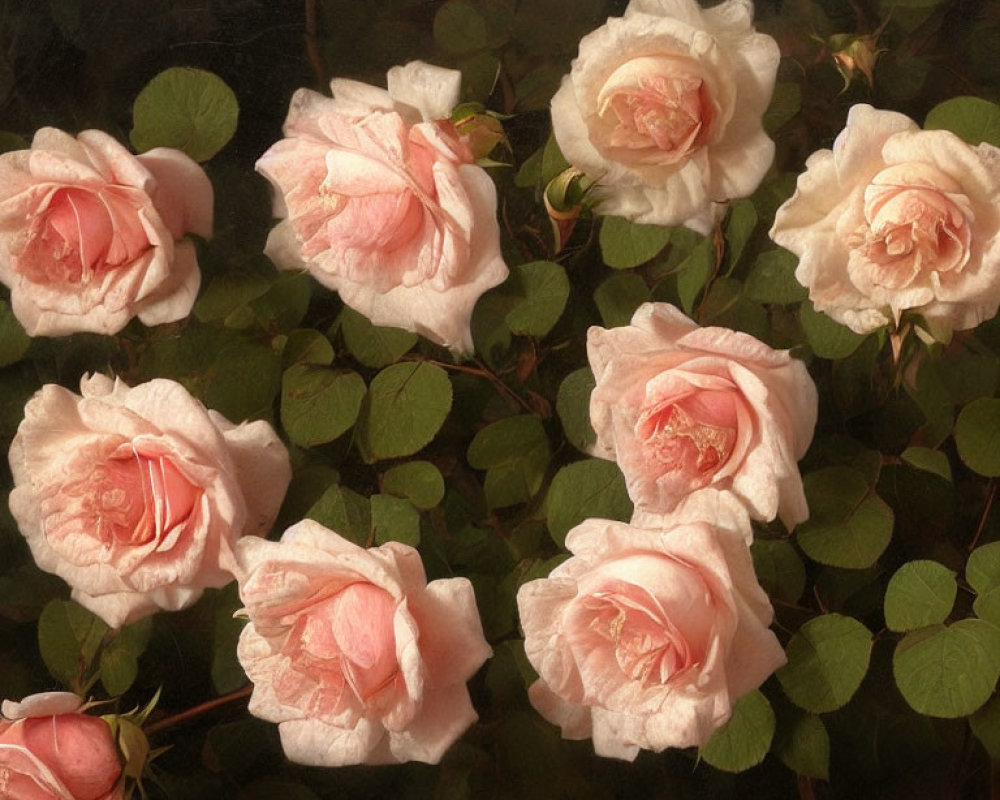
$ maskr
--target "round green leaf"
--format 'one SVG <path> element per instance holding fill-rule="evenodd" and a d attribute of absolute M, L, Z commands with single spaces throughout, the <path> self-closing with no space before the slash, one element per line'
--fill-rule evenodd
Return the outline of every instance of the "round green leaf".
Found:
<path fill-rule="evenodd" d="M 411 461 L 394 466 L 384 473 L 381 484 L 383 491 L 389 494 L 408 499 L 416 508 L 424 510 L 433 508 L 439 504 L 444 497 L 445 489 L 444 480 L 438 468 L 432 463 L 425 461 Z"/>
<path fill-rule="evenodd" d="M 31 339 L 24 330 L 14 315 L 9 304 L 4 300 L 0 299 L 0 367 L 4 367 L 17 362 L 24 356 L 31 344 Z"/>
<path fill-rule="evenodd" d="M 603 260 L 610 267 L 617 269 L 632 268 L 648 261 L 663 249 L 670 239 L 671 229 L 663 226 L 633 223 L 621 217 L 605 216 L 602 221 L 599 236 L 599 243 Z"/>
<path fill-rule="evenodd" d="M 925 120 L 924 128 L 928 130 L 937 129 L 950 130 L 972 146 L 985 142 L 1000 147 L 1000 106 L 985 99 L 969 96 L 953 97 L 937 105 L 929 112 Z"/>
<path fill-rule="evenodd" d="M 989 701 L 968 718 L 970 726 L 977 739 L 981 742 L 994 763 L 1000 762 L 1000 695 L 995 694 Z"/>
<path fill-rule="evenodd" d="M 595 386 L 595 379 L 589 367 L 583 367 L 571 373 L 564 378 L 558 390 L 556 401 L 556 410 L 567 438 L 576 448 L 585 453 L 589 453 L 591 446 L 596 442 L 596 435 L 591 425 L 589 408 L 590 396 Z"/>
<path fill-rule="evenodd" d="M 814 353 L 821 358 L 832 359 L 846 358 L 858 348 L 865 337 L 840 324 L 824 313 L 816 311 L 811 302 L 805 301 L 800 306 L 799 317 L 808 342 Z"/>
<path fill-rule="evenodd" d="M 779 599 L 787 603 L 796 603 L 801 596 L 806 584 L 806 571 L 801 559 L 792 544 L 783 540 L 774 540 L 756 539 L 750 548 L 756 574 L 764 590 L 773 598 Z"/>
<path fill-rule="evenodd" d="M 775 729 L 775 715 L 766 697 L 757 689 L 740 698 L 734 705 L 731 718 L 713 734 L 711 738 L 700 750 L 700 757 L 716 768 L 730 772 L 741 772 L 758 764 L 763 760 L 769 750 Z"/>
<path fill-rule="evenodd" d="M 634 273 L 619 273 L 612 275 L 601 283 L 594 292 L 594 299 L 605 327 L 614 327 L 628 324 L 637 308 L 642 304 L 651 300 L 651 293 L 642 277 Z"/>
<path fill-rule="evenodd" d="M 941 451 L 921 446 L 912 446 L 903 451 L 900 456 L 903 461 L 920 470 L 937 475 L 950 483 L 952 479 L 952 474 L 948 456 Z"/>
<path fill-rule="evenodd" d="M 348 430 L 357 419 L 366 390 L 363 379 L 356 373 L 349 371 L 338 371 L 306 364 L 296 364 L 285 371 L 282 382 L 281 407 L 281 422 L 290 439 L 295 444 L 306 448 L 332 441 Z"/>
<path fill-rule="evenodd" d="M 356 430 L 358 446 L 367 462 L 411 455 L 427 445 L 436 435 L 450 411 L 452 402 L 452 388 L 447 373 L 440 367 L 424 362 L 409 362 L 390 366 L 378 373 L 372 381 L 362 407 Z"/>
<path fill-rule="evenodd" d="M 509 39 L 511 19 L 508 8 L 505 4 L 486 0 L 475 2 L 471 0 L 450 0 L 439 8 L 434 20 L 433 29 L 435 42 L 443 49 L 454 54 L 461 55 L 484 49 L 494 49 L 502 46 Z"/>
<path fill-rule="evenodd" d="M 631 516 L 633 508 L 627 492 L 625 481 L 616 463 L 602 459 L 588 459 L 562 467 L 552 480 L 547 498 L 547 523 L 550 534 L 556 543 L 563 547 L 568 531 L 586 519 L 592 517 L 625 521 Z"/>
<path fill-rule="evenodd" d="M 504 507 L 524 502 L 532 498 L 541 488 L 551 453 L 548 438 L 541 423 L 535 416 L 526 414 L 502 419 L 480 430 L 469 446 L 467 455 L 470 465 L 477 469 L 487 470 L 484 488 L 488 505 L 491 509 Z"/>
<path fill-rule="evenodd" d="M 814 714 L 825 713 L 844 706 L 856 692 L 868 669 L 873 639 L 868 629 L 854 618 L 836 614 L 828 614 L 808 620 L 792 637 L 786 648 L 788 663 L 777 671 L 776 675 L 787 696 L 799 707 Z"/>
<path fill-rule="evenodd" d="M 381 368 L 394 363 L 417 343 L 419 337 L 414 333 L 397 328 L 376 326 L 360 313 L 346 306 L 341 312 L 338 318 L 345 345 L 352 356 L 364 365 L 375 368 Z"/>
<path fill-rule="evenodd" d="M 973 401 L 963 408 L 956 421 L 954 434 L 959 456 L 968 467 L 979 474 L 989 477 L 1000 477 L 1000 399 L 983 397 Z"/>
<path fill-rule="evenodd" d="M 893 511 L 870 487 L 864 475 L 853 469 L 839 466 L 826 468 L 807 475 L 804 480 L 804 487 L 810 510 L 810 518 L 795 529 L 796 540 L 807 556 L 816 562 L 842 568 L 863 569 L 874 564 L 890 543 L 894 521 Z"/>
<path fill-rule="evenodd" d="M 829 773 L 830 745 L 829 736 L 821 718 L 815 715 L 803 713 L 789 705 L 790 713 L 782 715 L 775 738 L 773 750 L 785 765 L 798 774 L 811 778 L 828 781 Z"/>
<path fill-rule="evenodd" d="M 511 333 L 539 337 L 548 333 L 563 313 L 569 294 L 569 281 L 564 268 L 560 265 L 550 261 L 537 261 L 519 265 L 511 269 L 510 277 L 504 286 L 504 291 L 513 290 L 519 301 L 506 313 L 505 322 Z"/>
<path fill-rule="evenodd" d="M 973 610 L 979 617 L 1000 627 L 1000 542 L 993 542 L 977 548 L 970 554 L 966 566 L 966 579 L 977 594 L 973 604 Z"/>
<path fill-rule="evenodd" d="M 891 631 L 904 632 L 931 625 L 942 623 L 952 611 L 958 588 L 953 571 L 935 561 L 929 560 L 919 560 L 906 563 L 890 579 L 885 595 L 884 606 L 886 625 Z"/>
<path fill-rule="evenodd" d="M 745 293 L 748 298 L 757 302 L 775 304 L 789 304 L 806 300 L 809 291 L 800 284 L 794 275 L 798 260 L 795 255 L 783 249 L 772 249 L 759 253 L 745 281 Z"/>
<path fill-rule="evenodd" d="M 897 646 L 893 658 L 893 672 L 898 688 L 909 705 L 919 713 L 934 717 L 955 718 L 972 714 L 990 698 L 1000 675 L 1000 630 L 989 623 L 976 619 L 964 619 L 950 626 L 936 625 L 909 632 Z"/>
<path fill-rule="evenodd" d="M 281 351 L 282 363 L 286 369 L 295 364 L 308 364 L 322 366 L 329 366 L 335 358 L 335 353 L 329 340 L 322 334 L 314 329 L 293 329 L 288 335 Z"/>
<path fill-rule="evenodd" d="M 370 498 L 371 508 L 371 521 L 376 543 L 380 545 L 390 541 L 397 541 L 415 547 L 420 543 L 420 518 L 418 510 L 407 500 L 386 494 L 375 494 Z"/>
<path fill-rule="evenodd" d="M 117 631 L 115 636 L 105 643 L 101 650 L 100 661 L 100 681 L 110 696 L 119 696 L 129 689 L 138 675 L 138 659 L 145 650 L 152 634 L 152 618 L 147 617 Z"/>
<path fill-rule="evenodd" d="M 235 133 L 239 110 L 235 94 L 221 78 L 208 71 L 186 67 L 172 67 L 156 75 L 138 95 L 133 107 L 133 127 L 129 138 L 139 153 L 161 146 L 179 149 L 198 162 L 207 161 L 226 145 Z"/>
<path fill-rule="evenodd" d="M 371 505 L 367 498 L 343 486 L 335 485 L 327 489 L 309 509 L 304 516 L 321 524 L 360 546 L 367 546 L 371 530 Z"/>
<path fill-rule="evenodd" d="M 49 602 L 42 611 L 38 621 L 38 640 L 41 656 L 50 673 L 64 685 L 80 694 L 86 684 L 86 676 L 109 628 L 101 619 L 75 602 L 56 599 Z"/>

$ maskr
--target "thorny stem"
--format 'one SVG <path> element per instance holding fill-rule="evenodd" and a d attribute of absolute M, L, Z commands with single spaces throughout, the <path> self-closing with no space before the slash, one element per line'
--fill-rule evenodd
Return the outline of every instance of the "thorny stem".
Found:
<path fill-rule="evenodd" d="M 253 692 L 253 685 L 249 685 L 240 689 L 160 720 L 144 727 L 144 733 L 148 736 L 152 735 L 175 725 L 201 715 L 221 706 L 248 696 Z"/>

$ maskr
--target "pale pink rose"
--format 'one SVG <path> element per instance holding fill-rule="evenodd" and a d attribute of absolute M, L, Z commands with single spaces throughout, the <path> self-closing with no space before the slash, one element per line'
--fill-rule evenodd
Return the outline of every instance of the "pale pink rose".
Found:
<path fill-rule="evenodd" d="M 282 218 L 268 238 L 266 253 L 282 269 L 307 269 L 323 285 L 337 291 L 344 302 L 379 325 L 399 327 L 416 332 L 458 353 L 473 350 L 469 321 L 477 299 L 486 290 L 504 281 L 509 273 L 500 251 L 495 188 L 486 171 L 472 163 L 472 154 L 448 118 L 459 97 L 460 72 L 416 62 L 388 71 L 388 91 L 350 80 L 332 80 L 333 99 L 301 88 L 293 97 L 282 140 L 271 147 L 257 163 L 257 169 L 275 186 L 275 215 Z"/>
<path fill-rule="evenodd" d="M 50 692 L 30 696 L 17 703 L 3 701 L 0 723 L 0 797 L 21 800 L 119 800 L 124 797 L 123 764 L 109 724 L 102 719 L 81 712 L 82 699 L 72 693 Z"/>
<path fill-rule="evenodd" d="M 846 126 L 830 149 L 811 154 L 793 196 L 778 209 L 770 235 L 773 240 L 801 258 L 795 276 L 808 290 L 815 307 L 860 334 L 898 322 L 907 311 L 924 318 L 938 335 L 947 336 L 952 329 L 969 329 L 996 315 L 1000 300 L 1000 149 L 985 143 L 973 147 L 946 130 L 923 131 L 905 115 L 861 104 L 851 107 Z"/>
<path fill-rule="evenodd" d="M 240 594 L 249 620 L 240 637 L 237 655 L 254 687 L 248 708 L 256 716 L 277 723 L 284 752 L 293 762 L 322 766 L 420 761 L 436 764 L 453 742 L 477 719 L 465 683 L 492 653 L 483 636 L 471 583 L 463 577 L 427 582 L 419 554 L 411 547 L 393 542 L 371 549 L 362 549 L 310 519 L 288 528 L 279 542 L 243 538 L 238 544 Z"/>
<path fill-rule="evenodd" d="M 717 204 L 753 193 L 773 161 L 774 145 L 761 128 L 761 118 L 770 101 L 780 55 L 776 41 L 752 28 L 753 10 L 751 0 L 729 0 L 705 10 L 693 0 L 632 0 L 622 18 L 613 18 L 581 40 L 578 55 L 552 101 L 553 133 L 566 159 L 598 182 L 592 194 L 598 199 L 597 213 L 625 217 L 640 223 L 682 225 L 707 234 L 721 210 Z"/>
<path fill-rule="evenodd" d="M 744 539 L 749 522 L 743 509 L 735 511 L 722 494 L 713 494 L 702 508 L 689 507 L 690 514 L 656 522 L 666 527 L 649 529 L 610 520 L 588 519 L 569 532 L 565 545 L 573 555 L 543 579 L 528 582 L 519 589 L 517 598 L 527 658 L 540 676 L 529 688 L 529 698 L 540 715 L 561 728 L 564 739 L 592 738 L 597 755 L 633 760 L 640 749 L 701 746 L 729 719 L 734 701 L 761 685 L 787 659 L 769 627 L 774 611 L 757 581 Z"/>
<path fill-rule="evenodd" d="M 57 385 L 47 384 L 26 404 L 25 415 L 9 451 L 14 483 L 9 505 L 40 569 L 60 575 L 72 588 L 72 597 L 115 628 L 160 609 L 177 610 L 194 602 L 207 587 L 219 587 L 232 580 L 235 566 L 233 544 L 242 535 L 267 535 L 291 478 L 288 453 L 269 424 L 259 420 L 237 426 L 205 407 L 176 382 L 158 379 L 133 387 L 96 374 L 81 380 L 81 397 Z"/>
<path fill-rule="evenodd" d="M 630 325 L 608 329 L 593 326 L 588 332 L 587 352 L 596 381 L 590 404 L 591 421 L 597 436 L 593 454 L 617 461 L 625 477 L 630 496 L 638 508 L 653 513 L 671 512 L 686 496 L 705 487 L 734 492 L 757 520 L 770 520 L 778 515 L 789 529 L 809 517 L 797 463 L 810 444 L 817 417 L 817 391 L 804 365 L 785 351 L 774 350 L 748 334 L 717 327 L 701 328 L 674 307 L 664 303 L 645 303 L 636 310 Z"/>
<path fill-rule="evenodd" d="M 201 283 L 194 244 L 185 236 L 191 232 L 207 239 L 212 233 L 213 191 L 207 176 L 195 162 L 178 150 L 159 147 L 136 157 L 105 132 L 87 130 L 75 137 L 51 127 L 36 132 L 30 149 L 0 154 L 0 281 L 10 288 L 13 312 L 30 335 L 63 335 L 81 331 L 114 334 L 136 316 L 147 326 L 178 320 L 188 315 Z"/>

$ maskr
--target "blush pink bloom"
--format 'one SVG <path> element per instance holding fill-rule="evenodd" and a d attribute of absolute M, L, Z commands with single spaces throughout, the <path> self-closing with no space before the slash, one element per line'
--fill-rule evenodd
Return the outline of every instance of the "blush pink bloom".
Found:
<path fill-rule="evenodd" d="M 73 693 L 50 692 L 29 696 L 18 703 L 3 701 L 0 723 L 0 797 L 21 800 L 119 800 L 124 797 L 123 763 L 108 723 L 102 719 L 81 712 L 82 700 Z"/>
<path fill-rule="evenodd" d="M 846 126 L 830 149 L 811 154 L 793 196 L 778 209 L 770 235 L 775 241 L 801 258 L 795 276 L 808 290 L 815 307 L 860 334 L 899 322 L 906 312 L 921 316 L 938 335 L 945 337 L 953 330 L 969 329 L 996 315 L 1000 300 L 1000 149 L 986 143 L 973 147 L 946 130 L 923 131 L 907 116 L 861 104 L 851 107 Z"/>
<path fill-rule="evenodd" d="M 30 149 L 0 154 L 0 282 L 10 287 L 13 312 L 29 335 L 63 335 L 81 331 L 115 334 L 137 315 L 146 326 L 175 321 L 188 315 L 201 284 L 194 244 L 185 236 L 191 232 L 207 239 L 212 233 L 213 189 L 202 168 L 181 151 L 159 147 L 136 157 L 109 135 L 90 129 L 75 137 L 54 128 L 42 128 L 35 135 Z"/>
<path fill-rule="evenodd" d="M 378 325 L 406 328 L 459 353 L 473 350 L 469 321 L 477 299 L 486 290 L 504 281 L 509 273 L 500 252 L 495 186 L 486 171 L 472 163 L 472 154 L 448 119 L 459 98 L 460 73 L 417 62 L 388 71 L 388 91 L 350 80 L 332 80 L 333 99 L 302 88 L 293 97 L 282 140 L 267 150 L 256 167 L 276 187 L 275 215 L 282 218 L 269 237 L 265 253 L 282 269 L 307 269 L 323 285 L 338 292 L 343 301 Z"/>
<path fill-rule="evenodd" d="M 248 709 L 256 716 L 277 723 L 284 751 L 290 760 L 307 765 L 330 766 L 418 761 L 437 763 L 452 743 L 477 719 L 465 683 L 492 653 L 483 636 L 471 584 L 465 577 L 427 582 L 418 552 L 394 541 L 373 549 L 362 549 L 310 519 L 287 529 L 280 542 L 244 538 L 236 545 L 241 568 L 240 593 L 249 621 L 238 644 L 238 657 L 254 687 Z"/>
<path fill-rule="evenodd" d="M 132 388 L 99 374 L 81 380 L 81 397 L 57 385 L 45 385 L 27 404 L 24 418 L 10 447 L 10 462 L 14 480 L 9 505 L 40 569 L 60 575 L 72 588 L 72 597 L 115 628 L 161 609 L 176 610 L 191 604 L 209 587 L 220 587 L 233 579 L 233 544 L 242 535 L 267 535 L 290 480 L 289 456 L 271 426 L 262 420 L 235 425 L 197 401 L 178 383 L 160 378 Z"/>
<path fill-rule="evenodd" d="M 540 677 L 529 688 L 529 698 L 540 715 L 561 728 L 564 739 L 592 738 L 597 755 L 633 760 L 641 749 L 700 746 L 730 717 L 735 700 L 760 686 L 787 659 L 769 627 L 774 611 L 757 581 L 744 537 L 750 521 L 730 497 L 714 492 L 688 516 L 671 520 L 664 528 L 648 529 L 609 520 L 588 519 L 569 532 L 565 545 L 573 556 L 555 568 L 547 578 L 524 583 L 517 595 L 526 656 Z"/>
<path fill-rule="evenodd" d="M 706 487 L 736 493 L 756 520 L 771 520 L 778 515 L 789 529 L 809 517 L 797 463 L 810 444 L 817 417 L 817 391 L 804 365 L 785 351 L 776 351 L 747 334 L 716 327 L 701 328 L 674 307 L 663 303 L 646 303 L 635 312 L 630 325 L 608 329 L 593 326 L 588 332 L 587 352 L 596 381 L 590 404 L 591 421 L 597 436 L 593 454 L 617 461 L 625 477 L 630 496 L 638 508 L 650 513 L 668 513 L 693 492 Z"/>
<path fill-rule="evenodd" d="M 705 234 L 711 229 L 724 201 L 749 195 L 756 189 L 773 160 L 774 144 L 764 133 L 760 120 L 770 101 L 780 55 L 774 39 L 753 30 L 753 6 L 749 0 L 728 0 L 704 11 L 694 0 L 632 0 L 622 18 L 613 18 L 581 40 L 578 55 L 552 102 L 553 133 L 566 159 L 597 182 L 592 194 L 599 200 L 598 213 L 625 217 L 640 223 L 683 225 Z"/>

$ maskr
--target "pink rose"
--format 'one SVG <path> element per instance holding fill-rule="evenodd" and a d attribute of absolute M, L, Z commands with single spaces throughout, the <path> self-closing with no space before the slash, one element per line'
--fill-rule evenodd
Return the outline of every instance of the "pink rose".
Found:
<path fill-rule="evenodd" d="M 324 766 L 388 763 L 416 760 L 436 764 L 451 744 L 477 719 L 465 684 L 491 653 L 482 632 L 471 584 L 464 577 L 427 582 L 419 554 L 411 547 L 393 542 L 371 549 L 360 548 L 309 519 L 287 529 L 280 542 L 244 538 L 236 545 L 241 566 L 240 593 L 250 621 L 239 640 L 238 657 L 254 687 L 248 709 L 256 716 L 278 723 L 284 753 L 295 763 Z"/>
<path fill-rule="evenodd" d="M 663 530 L 644 529 L 615 521 L 588 519 L 569 532 L 565 544 L 573 555 L 546 578 L 525 583 L 517 595 L 527 657 L 540 677 L 529 689 L 529 698 L 541 716 L 561 727 L 564 739 L 592 738 L 597 755 L 633 760 L 640 749 L 700 746 L 730 717 L 734 700 L 759 686 L 786 660 L 781 646 L 768 627 L 774 614 L 767 597 L 757 582 L 743 532 L 750 522 L 727 506 L 724 495 L 712 495 L 723 511 L 720 519 L 715 508 L 696 509 L 712 522 L 678 519 Z"/>
<path fill-rule="evenodd" d="M 21 800 L 119 800 L 124 797 L 124 785 L 121 779 L 123 764 L 109 725 L 102 719 L 81 712 L 82 700 L 74 694 L 58 692 L 31 695 L 18 703 L 3 701 L 0 725 L 0 797 Z"/>
<path fill-rule="evenodd" d="M 774 350 L 747 334 L 717 327 L 700 328 L 670 304 L 648 302 L 636 310 L 630 325 L 608 329 L 593 326 L 588 332 L 588 357 L 597 382 L 590 403 L 591 422 L 597 434 L 594 454 L 619 462 L 635 506 L 652 513 L 670 512 L 689 494 L 705 487 L 734 492 L 757 520 L 772 520 L 777 514 L 789 529 L 809 517 L 797 463 L 811 442 L 817 415 L 817 393 L 804 365 L 784 351 Z"/>
<path fill-rule="evenodd" d="M 195 399 L 178 383 L 160 378 L 132 388 L 99 374 L 81 380 L 81 397 L 57 385 L 46 385 L 29 401 L 9 454 L 14 483 L 9 506 L 41 569 L 60 575 L 73 589 L 72 597 L 115 628 L 160 609 L 176 610 L 194 602 L 206 587 L 218 587 L 230 582 L 235 564 L 232 547 L 241 535 L 267 535 L 290 480 L 289 456 L 270 425 L 261 420 L 236 426 Z"/>
<path fill-rule="evenodd" d="M 753 8 L 750 0 L 728 0 L 705 11 L 693 0 L 631 0 L 623 18 L 613 18 L 581 40 L 578 55 L 552 102 L 553 133 L 567 160 L 597 181 L 598 213 L 626 217 L 640 223 L 683 225 L 705 234 L 712 229 L 720 203 L 753 193 L 773 161 L 774 145 L 761 128 L 761 119 L 771 99 L 780 53 L 773 38 L 753 31 Z"/>
<path fill-rule="evenodd" d="M 42 128 L 35 134 L 31 149 L 0 154 L 0 281 L 10 287 L 13 312 L 30 335 L 63 335 L 81 331 L 115 334 L 137 315 L 146 326 L 175 321 L 188 315 L 199 289 L 200 276 L 193 242 L 184 238 L 189 232 L 207 238 L 212 233 L 213 189 L 203 170 L 185 154 L 171 148 L 157 148 L 136 157 L 106 133 L 94 130 L 83 131 L 75 138 L 55 128 Z"/>
<path fill-rule="evenodd" d="M 331 82 L 332 99 L 302 88 L 293 97 L 282 140 L 270 148 L 258 162 L 256 168 L 276 186 L 275 215 L 283 218 L 270 234 L 265 252 L 282 269 L 308 269 L 320 283 L 337 291 L 344 302 L 379 325 L 402 327 L 460 353 L 473 350 L 469 321 L 477 299 L 486 290 L 504 281 L 508 272 L 500 252 L 495 186 L 485 171 L 472 163 L 472 153 L 457 135 L 448 118 L 459 97 L 460 73 L 416 61 L 388 72 L 388 91 L 350 80 L 336 79 Z"/>
<path fill-rule="evenodd" d="M 944 337 L 953 329 L 969 329 L 996 315 L 1000 300 L 1000 149 L 985 143 L 973 148 L 948 131 L 923 131 L 907 116 L 861 104 L 851 107 L 846 126 L 830 149 L 811 154 L 794 195 L 779 208 L 770 235 L 780 245 L 800 256 L 796 277 L 808 290 L 815 307 L 860 334 L 898 322 L 907 311 L 922 317 Z"/>

